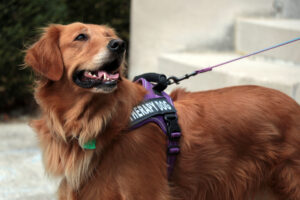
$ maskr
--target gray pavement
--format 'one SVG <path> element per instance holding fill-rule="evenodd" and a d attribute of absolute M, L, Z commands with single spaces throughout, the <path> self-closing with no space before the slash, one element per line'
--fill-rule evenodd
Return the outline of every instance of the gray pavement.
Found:
<path fill-rule="evenodd" d="M 55 194 L 59 180 L 50 179 L 45 173 L 41 158 L 41 152 L 37 145 L 37 140 L 33 131 L 26 123 L 0 123 L 0 200 L 55 200 Z"/>

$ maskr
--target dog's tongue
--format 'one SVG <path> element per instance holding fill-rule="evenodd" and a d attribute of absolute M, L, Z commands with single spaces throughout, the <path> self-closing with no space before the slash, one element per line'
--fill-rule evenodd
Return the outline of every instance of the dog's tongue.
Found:
<path fill-rule="evenodd" d="M 117 80 L 119 77 L 119 73 L 114 74 L 110 74 L 104 71 L 98 71 L 98 77 L 100 78 L 104 77 L 102 78 L 105 79 L 109 78 L 111 80 Z"/>

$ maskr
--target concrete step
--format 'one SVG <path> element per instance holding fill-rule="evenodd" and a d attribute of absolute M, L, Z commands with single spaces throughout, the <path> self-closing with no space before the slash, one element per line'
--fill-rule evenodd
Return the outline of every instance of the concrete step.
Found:
<path fill-rule="evenodd" d="M 27 124 L 21 123 L 10 123 L 8 124 L 0 124 L 0 199 L 11 200 L 52 200 L 56 199 L 55 195 L 58 184 L 57 180 L 51 180 L 46 176 L 41 159 L 41 152 L 37 146 L 35 134 Z"/>
<path fill-rule="evenodd" d="M 238 18 L 236 22 L 236 27 L 235 48 L 238 53 L 246 54 L 278 44 L 295 38 L 300 37 L 300 19 L 281 19 L 247 18 Z M 300 41 L 297 42 L 260 54 L 268 57 L 290 61 L 297 63 L 300 63 Z"/>
<path fill-rule="evenodd" d="M 231 63 L 215 69 L 214 70 L 191 78 L 179 84 L 191 91 L 208 90 L 230 86 L 251 84 L 252 85 L 259 85 L 280 90 L 295 99 L 300 103 L 300 67 L 292 63 L 284 62 L 279 60 L 263 59 L 259 57 L 251 57 Z M 180 53 L 164 54 L 160 57 L 158 62 L 159 72 L 167 74 L 169 76 L 173 75 L 177 76 L 181 76 L 187 73 L 193 72 L 195 70 L 203 68 L 217 64 L 241 56 L 233 53 L 213 53 Z M 170 86 L 169 89 L 170 90 L 177 86 Z"/>

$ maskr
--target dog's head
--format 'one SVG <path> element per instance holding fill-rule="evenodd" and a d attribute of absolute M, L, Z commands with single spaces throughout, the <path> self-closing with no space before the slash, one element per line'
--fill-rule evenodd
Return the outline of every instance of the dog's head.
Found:
<path fill-rule="evenodd" d="M 28 49 L 25 59 L 25 63 L 33 68 L 37 72 L 48 80 L 56 82 L 65 79 L 76 87 L 85 90 L 97 93 L 109 93 L 113 91 L 117 88 L 117 84 L 121 79 L 124 60 L 125 48 L 125 43 L 117 37 L 114 31 L 110 28 L 105 26 L 77 23 L 66 25 L 52 25 L 45 29 L 44 33 L 40 39 Z"/>

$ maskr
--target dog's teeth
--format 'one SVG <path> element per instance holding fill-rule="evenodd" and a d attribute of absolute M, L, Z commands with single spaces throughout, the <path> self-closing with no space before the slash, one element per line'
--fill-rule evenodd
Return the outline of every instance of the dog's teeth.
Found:
<path fill-rule="evenodd" d="M 92 76 L 92 73 L 91 72 L 87 72 L 89 73 L 87 74 Z"/>
<path fill-rule="evenodd" d="M 96 77 L 97 77 L 95 74 L 91 76 Z"/>
<path fill-rule="evenodd" d="M 108 79 L 106 78 L 106 74 L 104 72 L 104 80 Z"/>

